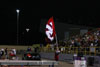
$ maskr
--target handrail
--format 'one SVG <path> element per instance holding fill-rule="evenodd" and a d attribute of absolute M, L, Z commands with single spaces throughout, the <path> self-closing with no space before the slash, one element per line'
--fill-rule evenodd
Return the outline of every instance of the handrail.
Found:
<path fill-rule="evenodd" d="M 80 51 L 81 52 L 85 55 L 92 55 L 97 56 L 95 55 L 100 54 L 100 47 L 59 47 L 59 48 L 61 52 L 61 53 L 72 54 L 76 53 L 77 55 Z M 43 52 L 53 52 L 56 51 L 52 48 L 42 47 L 40 51 Z"/>

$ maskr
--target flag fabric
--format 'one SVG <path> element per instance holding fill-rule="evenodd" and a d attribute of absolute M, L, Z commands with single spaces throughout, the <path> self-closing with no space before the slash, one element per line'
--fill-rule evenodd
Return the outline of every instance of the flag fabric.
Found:
<path fill-rule="evenodd" d="M 46 25 L 46 28 L 45 32 L 47 36 L 47 38 L 51 41 L 53 41 L 55 37 L 56 33 L 55 28 L 53 17 L 51 17 L 48 21 Z"/>

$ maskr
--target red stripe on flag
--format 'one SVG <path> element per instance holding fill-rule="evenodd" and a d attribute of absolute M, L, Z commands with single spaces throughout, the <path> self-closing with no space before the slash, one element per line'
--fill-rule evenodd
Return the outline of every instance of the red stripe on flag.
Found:
<path fill-rule="evenodd" d="M 53 17 L 51 17 L 48 21 L 46 25 L 46 34 L 49 40 L 50 39 L 52 42 L 56 34 L 54 22 Z"/>

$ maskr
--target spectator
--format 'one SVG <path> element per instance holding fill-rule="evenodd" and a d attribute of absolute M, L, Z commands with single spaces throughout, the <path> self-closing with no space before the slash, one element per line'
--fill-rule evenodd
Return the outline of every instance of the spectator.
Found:
<path fill-rule="evenodd" d="M 30 47 L 29 48 L 28 46 L 27 51 L 32 51 Z"/>
<path fill-rule="evenodd" d="M 57 48 L 55 52 L 55 60 L 58 61 L 59 59 L 59 55 L 60 51 L 58 47 Z"/>
<path fill-rule="evenodd" d="M 8 51 L 6 47 L 5 52 L 6 59 L 8 59 Z"/>
<path fill-rule="evenodd" d="M 38 52 L 39 48 L 37 47 L 35 47 L 34 52 Z"/>
<path fill-rule="evenodd" d="M 1 55 L 2 53 L 0 49 L 0 51 L 0 58 L 1 60 Z"/>
<path fill-rule="evenodd" d="M 4 49 L 2 47 L 1 52 L 1 56 L 5 55 L 4 54 Z"/>

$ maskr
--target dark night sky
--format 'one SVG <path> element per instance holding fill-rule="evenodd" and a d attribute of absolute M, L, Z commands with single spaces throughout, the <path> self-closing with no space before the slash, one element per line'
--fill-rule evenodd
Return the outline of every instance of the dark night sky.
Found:
<path fill-rule="evenodd" d="M 43 43 L 43 40 L 44 34 L 40 33 L 39 29 L 40 23 L 40 19 L 44 18 L 48 18 L 47 19 L 52 16 L 55 16 L 53 17 L 59 19 L 59 21 L 66 22 L 72 24 L 86 25 L 89 26 L 99 27 L 100 23 L 97 24 L 97 22 L 100 22 L 99 20 L 100 16 L 99 12 L 99 8 L 97 4 L 95 6 L 95 2 L 89 2 L 85 3 L 85 5 L 84 6 L 84 2 L 73 2 L 75 1 L 70 2 L 54 1 L 43 1 L 45 2 L 39 1 L 36 2 L 32 1 L 34 2 L 22 1 L 23 2 L 19 1 L 10 2 L 7 1 L 5 2 L 0 2 L 0 44 L 16 44 L 16 41 L 17 37 L 16 39 L 17 23 L 17 15 L 16 10 L 17 8 L 20 9 L 19 20 L 19 36 L 20 44 L 28 44 L 39 43 Z M 24 30 L 27 28 L 30 28 L 30 31 L 28 33 Z M 68 20 L 71 20 L 71 22 L 68 22 Z M 26 42 L 27 41 L 29 42 Z"/>

